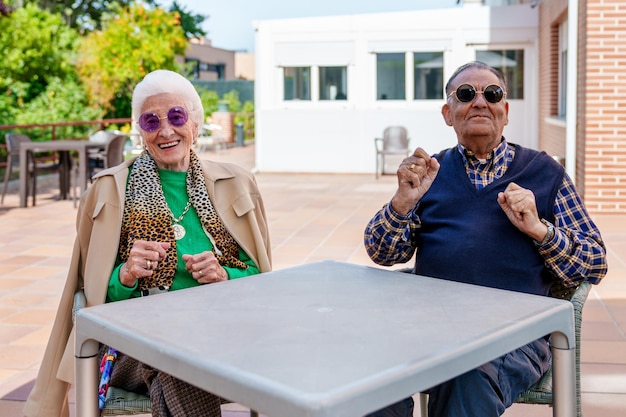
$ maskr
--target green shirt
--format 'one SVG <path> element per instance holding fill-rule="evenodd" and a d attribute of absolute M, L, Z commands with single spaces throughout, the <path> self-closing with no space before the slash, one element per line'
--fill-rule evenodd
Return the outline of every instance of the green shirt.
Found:
<path fill-rule="evenodd" d="M 212 250 L 213 246 L 204 231 L 199 217 L 192 205 L 179 224 L 185 228 L 186 232 L 185 236 L 177 242 L 177 266 L 175 276 L 170 289 L 172 291 L 200 285 L 185 268 L 185 263 L 182 258 L 182 254 L 195 254 Z M 188 196 L 186 190 L 186 172 L 163 170 L 159 169 L 159 174 L 166 201 L 172 212 L 177 218 L 181 215 L 188 201 Z M 116 264 L 109 281 L 107 296 L 107 302 L 117 301 L 140 296 L 141 294 L 138 288 L 139 279 L 133 287 L 126 287 L 120 282 L 119 275 L 122 262 L 118 257 Z M 260 273 L 259 269 L 248 255 L 240 247 L 239 252 L 239 259 L 248 265 L 248 269 L 242 269 L 230 267 L 224 267 L 230 280 Z"/>

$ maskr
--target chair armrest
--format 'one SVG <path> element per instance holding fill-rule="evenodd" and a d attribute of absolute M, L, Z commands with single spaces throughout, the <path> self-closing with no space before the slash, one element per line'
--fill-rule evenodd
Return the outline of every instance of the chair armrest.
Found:
<path fill-rule="evenodd" d="M 570 301 L 571 301 L 574 306 L 575 311 L 579 313 L 581 312 L 584 304 L 590 292 L 592 284 L 585 281 L 580 284 L 576 290 Z"/>
<path fill-rule="evenodd" d="M 82 289 L 78 289 L 80 290 L 77 290 L 74 296 L 74 302 L 72 312 L 72 321 L 74 324 L 75 320 L 75 315 L 78 310 L 82 308 L 86 307 L 86 298 Z"/>
<path fill-rule="evenodd" d="M 374 138 L 374 140 L 375 148 L 377 152 L 381 152 L 382 150 L 382 145 L 383 139 L 381 138 Z"/>

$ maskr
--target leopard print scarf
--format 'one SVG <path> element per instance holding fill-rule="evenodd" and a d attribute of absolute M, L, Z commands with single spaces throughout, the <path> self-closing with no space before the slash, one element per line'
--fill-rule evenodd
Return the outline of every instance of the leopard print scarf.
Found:
<path fill-rule="evenodd" d="M 134 162 L 127 184 L 120 242 L 118 254 L 122 262 L 126 262 L 133 244 L 137 240 L 145 240 L 172 243 L 164 260 L 159 261 L 158 266 L 151 276 L 139 279 L 139 288 L 143 290 L 159 286 L 171 286 L 176 271 L 177 253 L 171 216 L 163 193 L 156 163 L 148 152 L 144 151 Z M 214 246 L 213 250 L 220 265 L 246 269 L 247 265 L 238 258 L 239 246 L 233 237 L 228 233 L 213 206 L 210 200 L 200 161 L 196 154 L 191 150 L 190 166 L 186 179 L 187 194 Z"/>

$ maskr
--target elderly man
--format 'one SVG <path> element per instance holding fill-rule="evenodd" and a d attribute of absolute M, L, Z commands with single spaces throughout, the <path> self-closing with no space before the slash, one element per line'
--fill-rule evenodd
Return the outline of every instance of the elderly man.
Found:
<path fill-rule="evenodd" d="M 382 266 L 408 262 L 416 252 L 415 273 L 455 281 L 548 296 L 551 282 L 557 279 L 567 286 L 574 286 L 583 281 L 598 284 L 607 272 L 605 248 L 600 233 L 588 214 L 571 180 L 560 165 L 546 154 L 522 147 L 504 139 L 502 132 L 508 121 L 509 104 L 506 100 L 506 81 L 499 71 L 481 62 L 471 62 L 456 69 L 445 88 L 447 98 L 442 110 L 444 121 L 456 131 L 458 144 L 431 157 L 420 147 L 402 162 L 397 171 L 398 187 L 392 199 L 369 222 L 365 231 L 365 247 L 371 259 Z M 549 337 L 546 336 L 429 390 L 429 416 L 434 417 L 486 417 L 502 415 L 519 394 L 535 383 L 550 365 Z M 380 417 L 412 416 L 412 399 L 407 399 L 370 415 Z"/>

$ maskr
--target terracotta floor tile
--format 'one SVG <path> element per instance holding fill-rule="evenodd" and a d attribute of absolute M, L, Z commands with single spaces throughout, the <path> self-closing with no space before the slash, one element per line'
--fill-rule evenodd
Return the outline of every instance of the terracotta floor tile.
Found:
<path fill-rule="evenodd" d="M 24 402 L 11 400 L 4 400 L 0 399 L 0 412 L 3 417 L 24 417 L 22 412 L 24 407 Z"/>
<path fill-rule="evenodd" d="M 584 393 L 582 396 L 582 411 L 584 416 L 595 417 L 622 417 L 626 415 L 626 395 L 620 394 L 590 393 Z"/>
<path fill-rule="evenodd" d="M 42 294 L 31 294 L 25 293 L 11 292 L 11 293 L 4 295 L 0 297 L 0 305 L 11 308 L 27 308 L 31 306 L 37 305 L 47 298 Z"/>
<path fill-rule="evenodd" d="M 7 260 L 13 257 L 13 256 L 0 255 L 0 277 L 10 277 L 13 272 L 21 267 L 21 265 L 10 264 Z"/>
<path fill-rule="evenodd" d="M 584 342 L 588 340 L 605 341 L 623 341 L 624 337 L 623 333 L 613 322 L 592 322 L 594 321 L 584 319 L 581 328 L 581 338 Z"/>
<path fill-rule="evenodd" d="M 0 384 L 1 384 L 14 377 L 20 372 L 16 370 L 4 369 L 0 369 Z"/>
<path fill-rule="evenodd" d="M 39 326 L 27 325 L 23 325 L 9 324 L 4 320 L 0 325 L 0 346 L 9 344 L 13 343 L 23 337 L 40 328 Z"/>
<path fill-rule="evenodd" d="M 29 309 L 15 314 L 3 322 L 8 324 L 17 325 L 29 326 L 30 325 L 46 325 L 50 323 L 50 318 L 57 312 L 52 310 L 52 316 L 50 310 Z"/>
<path fill-rule="evenodd" d="M 27 283 L 22 281 L 22 280 L 7 278 L 0 278 L 0 290 L 14 290 L 23 286 L 27 285 Z"/>
<path fill-rule="evenodd" d="M 626 365 L 626 341 L 605 341 L 585 340 L 581 346 L 581 362 L 597 364 L 607 364 Z"/>
<path fill-rule="evenodd" d="M 34 364 L 39 362 L 43 354 L 45 346 L 24 346 L 2 345 L 0 347 L 0 369 L 26 370 Z"/>
<path fill-rule="evenodd" d="M 6 265 L 17 265 L 21 266 L 34 264 L 46 258 L 42 256 L 35 256 L 21 255 L 21 254 L 17 256 L 8 257 L 2 262 Z"/>
<path fill-rule="evenodd" d="M 31 332 L 27 334 L 22 337 L 15 339 L 12 344 L 16 346 L 21 345 L 28 345 L 35 346 L 46 345 L 49 339 L 52 328 L 51 324 L 44 326 L 36 326 Z"/>
<path fill-rule="evenodd" d="M 39 280 L 44 279 L 50 276 L 55 276 L 58 274 L 67 272 L 67 266 L 63 267 L 62 266 L 56 267 L 44 266 L 40 266 L 26 266 L 17 271 L 16 271 L 11 275 L 17 279 L 24 279 Z"/>
<path fill-rule="evenodd" d="M 626 364 L 620 365 L 612 364 L 593 364 L 583 363 L 581 366 L 581 388 L 583 392 L 601 393 L 622 394 L 626 395 Z"/>

